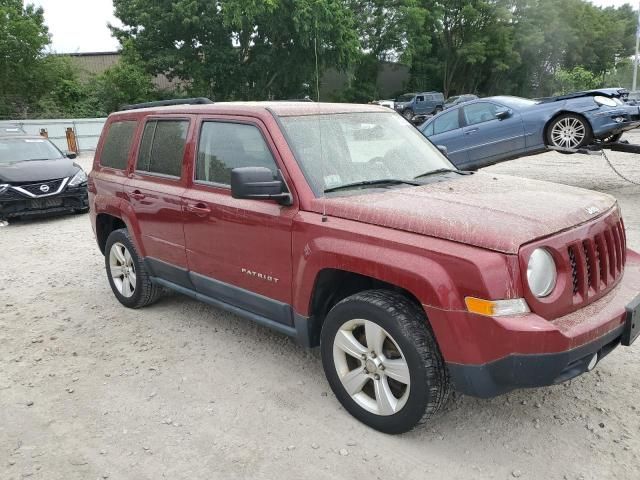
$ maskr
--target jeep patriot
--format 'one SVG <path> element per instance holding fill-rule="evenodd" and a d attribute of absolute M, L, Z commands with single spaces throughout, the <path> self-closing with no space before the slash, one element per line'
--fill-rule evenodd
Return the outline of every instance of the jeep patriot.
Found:
<path fill-rule="evenodd" d="M 508 176 L 458 171 L 442 153 L 396 112 L 374 105 L 274 102 L 138 107 L 112 114 L 105 124 L 89 179 L 91 220 L 114 296 L 126 307 L 137 308 L 154 303 L 165 289 L 177 291 L 293 337 L 306 347 L 320 347 L 323 367 L 333 392 L 348 412 L 369 426 L 387 433 L 404 433 L 442 409 L 451 390 L 479 397 L 492 397 L 517 388 L 558 384 L 588 371 L 619 345 L 629 346 L 640 333 L 640 255 L 626 248 L 625 231 L 618 204 L 612 196 L 567 186 Z"/>

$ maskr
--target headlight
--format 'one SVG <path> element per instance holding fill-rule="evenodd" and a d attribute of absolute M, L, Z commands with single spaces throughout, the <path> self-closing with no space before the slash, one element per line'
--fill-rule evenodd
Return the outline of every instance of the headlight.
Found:
<path fill-rule="evenodd" d="M 9 189 L 10 185 L 8 184 L 0 184 L 0 194 L 2 194 Z"/>
<path fill-rule="evenodd" d="M 81 169 L 74 175 L 68 185 L 68 186 L 73 187 L 75 187 L 87 182 L 88 178 L 85 172 Z"/>
<path fill-rule="evenodd" d="M 599 105 L 604 106 L 615 107 L 619 105 L 613 98 L 611 98 L 603 96 L 594 96 L 594 101 Z"/>
<path fill-rule="evenodd" d="M 555 289 L 557 278 L 557 269 L 552 256 L 545 248 L 537 248 L 530 256 L 527 268 L 527 278 L 529 287 L 531 291 L 535 296 L 540 298 L 548 296 Z"/>

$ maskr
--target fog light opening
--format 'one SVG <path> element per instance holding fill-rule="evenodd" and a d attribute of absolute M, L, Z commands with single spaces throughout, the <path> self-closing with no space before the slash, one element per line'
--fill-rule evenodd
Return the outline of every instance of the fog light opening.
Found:
<path fill-rule="evenodd" d="M 593 356 L 589 362 L 589 363 L 586 370 L 591 371 L 594 369 L 598 362 L 598 355 L 597 353 L 593 355 Z"/>

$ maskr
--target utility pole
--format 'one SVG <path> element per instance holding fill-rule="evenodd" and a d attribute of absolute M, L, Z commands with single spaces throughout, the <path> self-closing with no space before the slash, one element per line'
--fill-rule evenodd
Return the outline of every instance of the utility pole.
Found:
<path fill-rule="evenodd" d="M 638 18 L 638 22 L 636 34 L 636 45 L 634 61 L 633 76 L 632 87 L 632 91 L 636 91 L 637 87 L 637 78 L 639 58 L 640 42 L 640 3 L 639 1 Z"/>

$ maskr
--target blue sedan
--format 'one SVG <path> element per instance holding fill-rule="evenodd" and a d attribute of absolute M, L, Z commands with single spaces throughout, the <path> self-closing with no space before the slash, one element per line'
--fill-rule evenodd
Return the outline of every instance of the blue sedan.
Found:
<path fill-rule="evenodd" d="M 479 99 L 451 108 L 433 117 L 417 128 L 436 145 L 446 147 L 451 161 L 460 169 L 476 169 L 509 159 L 542 152 L 549 146 L 571 149 L 579 148 L 597 141 L 617 141 L 623 132 L 640 126 L 640 107 L 627 104 L 617 98 L 618 91 L 614 89 L 605 89 L 597 91 L 582 92 L 561 97 L 533 100 L 516 97 L 500 96 Z"/>

